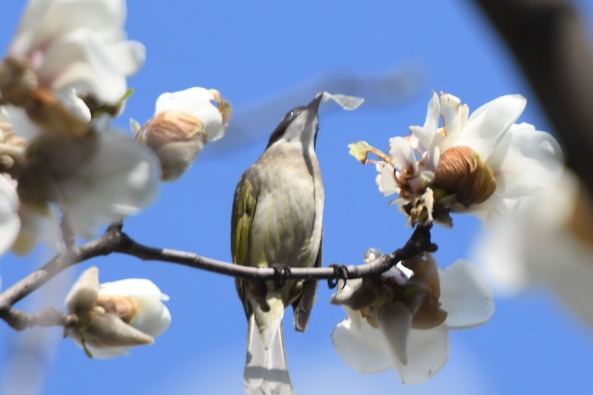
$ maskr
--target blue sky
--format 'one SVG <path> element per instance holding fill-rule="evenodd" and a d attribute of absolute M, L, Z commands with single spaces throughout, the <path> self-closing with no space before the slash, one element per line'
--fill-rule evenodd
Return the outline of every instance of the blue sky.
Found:
<path fill-rule="evenodd" d="M 195 165 L 177 182 L 164 185 L 157 202 L 143 213 L 126 221 L 125 230 L 139 241 L 150 245 L 179 249 L 229 261 L 230 217 L 234 188 L 242 172 L 261 154 L 274 124 L 289 108 L 306 103 L 322 87 L 325 76 L 341 74 L 374 75 L 397 70 L 417 88 L 403 103 L 348 112 L 337 111 L 322 113 L 317 148 L 326 190 L 324 263 L 359 263 L 368 246 L 390 251 L 400 246 L 411 234 L 402 217 L 375 188 L 373 166 L 362 166 L 348 155 L 347 144 L 361 139 L 386 149 L 389 137 L 407 134 L 409 125 L 422 124 L 432 89 L 458 95 L 471 109 L 506 93 L 520 93 L 528 98 L 528 106 L 520 120 L 534 124 L 541 130 L 551 130 L 509 54 L 475 6 L 467 1 L 392 1 L 356 2 L 303 0 L 297 3 L 252 1 L 144 1 L 129 1 L 127 29 L 130 39 L 142 41 L 147 48 L 147 64 L 129 81 L 135 91 L 117 124 L 126 129 L 130 116 L 143 123 L 153 115 L 155 99 L 163 92 L 198 86 L 218 89 L 237 111 L 221 149 L 209 144 Z M 15 332 L 0 324 L 0 383 L 12 382 L 15 360 L 6 360 L 18 348 L 23 359 L 36 357 L 23 351 L 40 340 L 48 342 L 39 394 L 193 394 L 240 394 L 242 387 L 246 324 L 231 278 L 163 263 L 143 262 L 122 255 L 92 260 L 62 274 L 53 282 L 55 291 L 30 298 L 32 302 L 60 307 L 69 283 L 86 267 L 99 265 L 102 282 L 131 277 L 150 277 L 171 299 L 172 326 L 153 346 L 135 349 L 128 356 L 108 361 L 90 360 L 70 341 L 61 339 L 60 329 Z M 403 386 L 394 372 L 364 376 L 345 367 L 331 346 L 329 336 L 334 326 L 346 316 L 342 309 L 328 305 L 331 292 L 322 282 L 307 333 L 295 334 L 290 319 L 285 320 L 287 356 L 293 383 L 298 394 L 449 394 L 592 393 L 593 338 L 591 329 L 577 319 L 547 289 L 535 289 L 512 299 L 497 299 L 497 310 L 491 322 L 477 329 L 451 333 L 450 363 L 425 386 Z M 441 267 L 468 256 L 471 244 L 480 227 L 475 219 L 454 216 L 454 229 L 436 229 L 432 238 L 440 247 L 436 256 Z M 4 286 L 10 285 L 49 256 L 42 248 L 24 261 L 7 254 L 0 262 Z M 0 46 L 7 48 L 22 12 L 22 5 L 11 2 L 4 5 L 0 26 Z M 249 121 L 249 110 L 267 105 L 276 112 L 257 122 Z M 578 1 L 592 32 L 593 5 Z M 247 144 L 239 131 L 247 132 L 253 142 Z M 285 109 L 272 105 L 288 100 Z M 24 302 L 19 308 L 35 308 Z"/>

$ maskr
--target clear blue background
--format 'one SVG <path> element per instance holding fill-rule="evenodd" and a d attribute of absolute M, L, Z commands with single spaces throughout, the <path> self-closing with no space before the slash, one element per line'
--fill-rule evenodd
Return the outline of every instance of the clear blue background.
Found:
<path fill-rule="evenodd" d="M 349 112 L 334 111 L 322 115 L 318 145 L 326 192 L 324 262 L 359 263 L 366 248 L 373 246 L 389 252 L 403 244 L 412 230 L 403 227 L 403 218 L 376 189 L 374 167 L 362 166 L 347 154 L 347 144 L 361 139 L 386 149 L 389 136 L 406 135 L 410 124 L 422 124 L 432 89 L 456 94 L 473 109 L 500 95 L 519 92 L 528 98 L 528 108 L 520 119 L 544 130 L 551 130 L 510 55 L 479 11 L 469 1 L 313 1 L 129 1 L 127 29 L 130 38 L 143 42 L 147 48 L 147 63 L 129 82 L 136 90 L 117 124 L 126 129 L 130 116 L 143 123 L 153 115 L 155 99 L 163 92 L 198 86 L 217 88 L 234 104 L 237 125 L 256 104 L 277 94 L 287 94 L 317 76 L 348 72 L 364 74 L 383 73 L 396 68 L 420 84 L 416 92 L 400 105 Z M 134 349 L 129 356 L 107 361 L 89 359 L 69 340 L 62 340 L 60 329 L 32 330 L 17 334 L 0 322 L 0 390 L 14 394 L 241 394 L 246 324 L 231 278 L 163 263 L 146 262 L 120 255 L 94 259 L 60 275 L 46 291 L 38 292 L 17 307 L 31 311 L 49 304 L 61 308 L 68 286 L 85 267 L 99 265 L 102 282 L 131 277 L 152 278 L 171 299 L 168 305 L 174 318 L 171 327 L 153 346 Z M 327 304 L 331 291 L 322 283 L 308 332 L 296 335 L 288 318 L 285 323 L 288 361 L 295 390 L 300 394 L 583 394 L 592 393 L 593 339 L 590 328 L 577 319 L 547 289 L 535 289 L 513 299 L 497 299 L 497 310 L 491 322 L 477 329 L 451 333 L 450 363 L 425 386 L 403 386 L 393 371 L 377 375 L 361 375 L 345 367 L 333 349 L 329 337 L 334 326 L 346 316 L 342 309 Z M 157 202 L 143 213 L 126 221 L 125 230 L 142 243 L 194 252 L 230 262 L 230 215 L 235 185 L 243 171 L 262 153 L 271 127 L 242 124 L 256 139 L 247 145 L 230 130 L 219 150 L 214 142 L 180 181 L 164 185 Z M 480 225 L 473 219 L 456 216 L 453 230 L 437 229 L 432 236 L 440 248 L 436 256 L 442 267 L 467 254 Z M 0 262 L 4 288 L 10 285 L 50 256 L 41 249 L 24 261 L 7 254 Z M 0 46 L 6 49 L 17 26 L 23 6 L 20 2 L 4 2 L 0 19 Z M 593 5 L 583 0 L 577 2 L 591 29 Z M 309 99 L 292 103 L 270 116 L 274 122 L 293 106 L 304 104 Z M 19 363 L 24 361 L 24 375 L 20 376 Z"/>

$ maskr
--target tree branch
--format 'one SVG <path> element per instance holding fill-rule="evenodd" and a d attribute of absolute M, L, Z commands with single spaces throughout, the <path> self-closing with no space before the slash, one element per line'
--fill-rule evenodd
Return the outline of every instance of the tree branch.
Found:
<path fill-rule="evenodd" d="M 13 309 L 13 305 L 43 285 L 65 269 L 76 264 L 94 257 L 118 253 L 134 256 L 140 259 L 173 263 L 235 277 L 254 280 L 275 280 L 279 274 L 272 268 L 263 268 L 247 267 L 197 255 L 193 253 L 168 249 L 155 248 L 138 243 L 123 232 L 121 224 L 112 224 L 100 238 L 76 248 L 68 249 L 52 258 L 49 262 L 24 278 L 0 294 L 0 317 L 16 330 L 31 326 L 64 325 L 64 318 L 58 311 L 41 313 L 31 316 Z M 291 268 L 289 272 L 282 274 L 283 279 L 338 279 L 344 276 L 349 279 L 366 277 L 383 273 L 402 260 L 411 258 L 423 252 L 434 252 L 438 247 L 431 242 L 430 226 L 417 225 L 412 235 L 403 247 L 390 254 L 384 255 L 366 264 L 342 266 L 346 269 L 340 272 L 332 267 L 310 268 Z"/>
<path fill-rule="evenodd" d="M 63 326 L 66 324 L 66 317 L 59 311 L 53 308 L 47 308 L 35 314 L 30 315 L 19 310 L 9 309 L 2 317 L 12 328 L 20 331 L 32 327 L 40 327 Z"/>

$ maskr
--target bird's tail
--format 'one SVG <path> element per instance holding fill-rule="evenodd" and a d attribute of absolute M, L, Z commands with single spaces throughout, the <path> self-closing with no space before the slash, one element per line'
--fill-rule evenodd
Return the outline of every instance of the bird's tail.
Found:
<path fill-rule="evenodd" d="M 244 371 L 244 389 L 248 395 L 294 395 L 287 367 L 284 348 L 282 327 L 278 326 L 268 347 L 266 348 L 259 330 L 255 322 L 254 315 L 251 315 L 248 323 L 248 337 L 246 363 Z"/>

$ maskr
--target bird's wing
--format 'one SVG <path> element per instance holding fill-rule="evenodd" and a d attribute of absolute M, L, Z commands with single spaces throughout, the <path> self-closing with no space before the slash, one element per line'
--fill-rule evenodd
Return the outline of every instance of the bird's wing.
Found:
<path fill-rule="evenodd" d="M 251 237 L 251 227 L 254 216 L 257 203 L 257 184 L 250 176 L 249 171 L 244 174 L 239 183 L 235 192 L 231 224 L 231 247 L 233 262 L 240 265 L 247 265 L 250 251 Z M 239 278 L 235 279 L 237 291 L 243 303 L 246 314 L 249 319 L 251 312 L 251 308 L 246 300 L 246 282 Z"/>
<path fill-rule="evenodd" d="M 318 280 L 306 280 L 303 284 L 303 291 L 300 297 L 293 303 L 294 317 L 294 326 L 297 331 L 304 332 L 308 324 L 310 314 L 315 300 L 315 296 L 318 283 Z M 322 261 L 322 239 L 321 237 L 318 253 L 314 267 L 321 267 Z"/>

